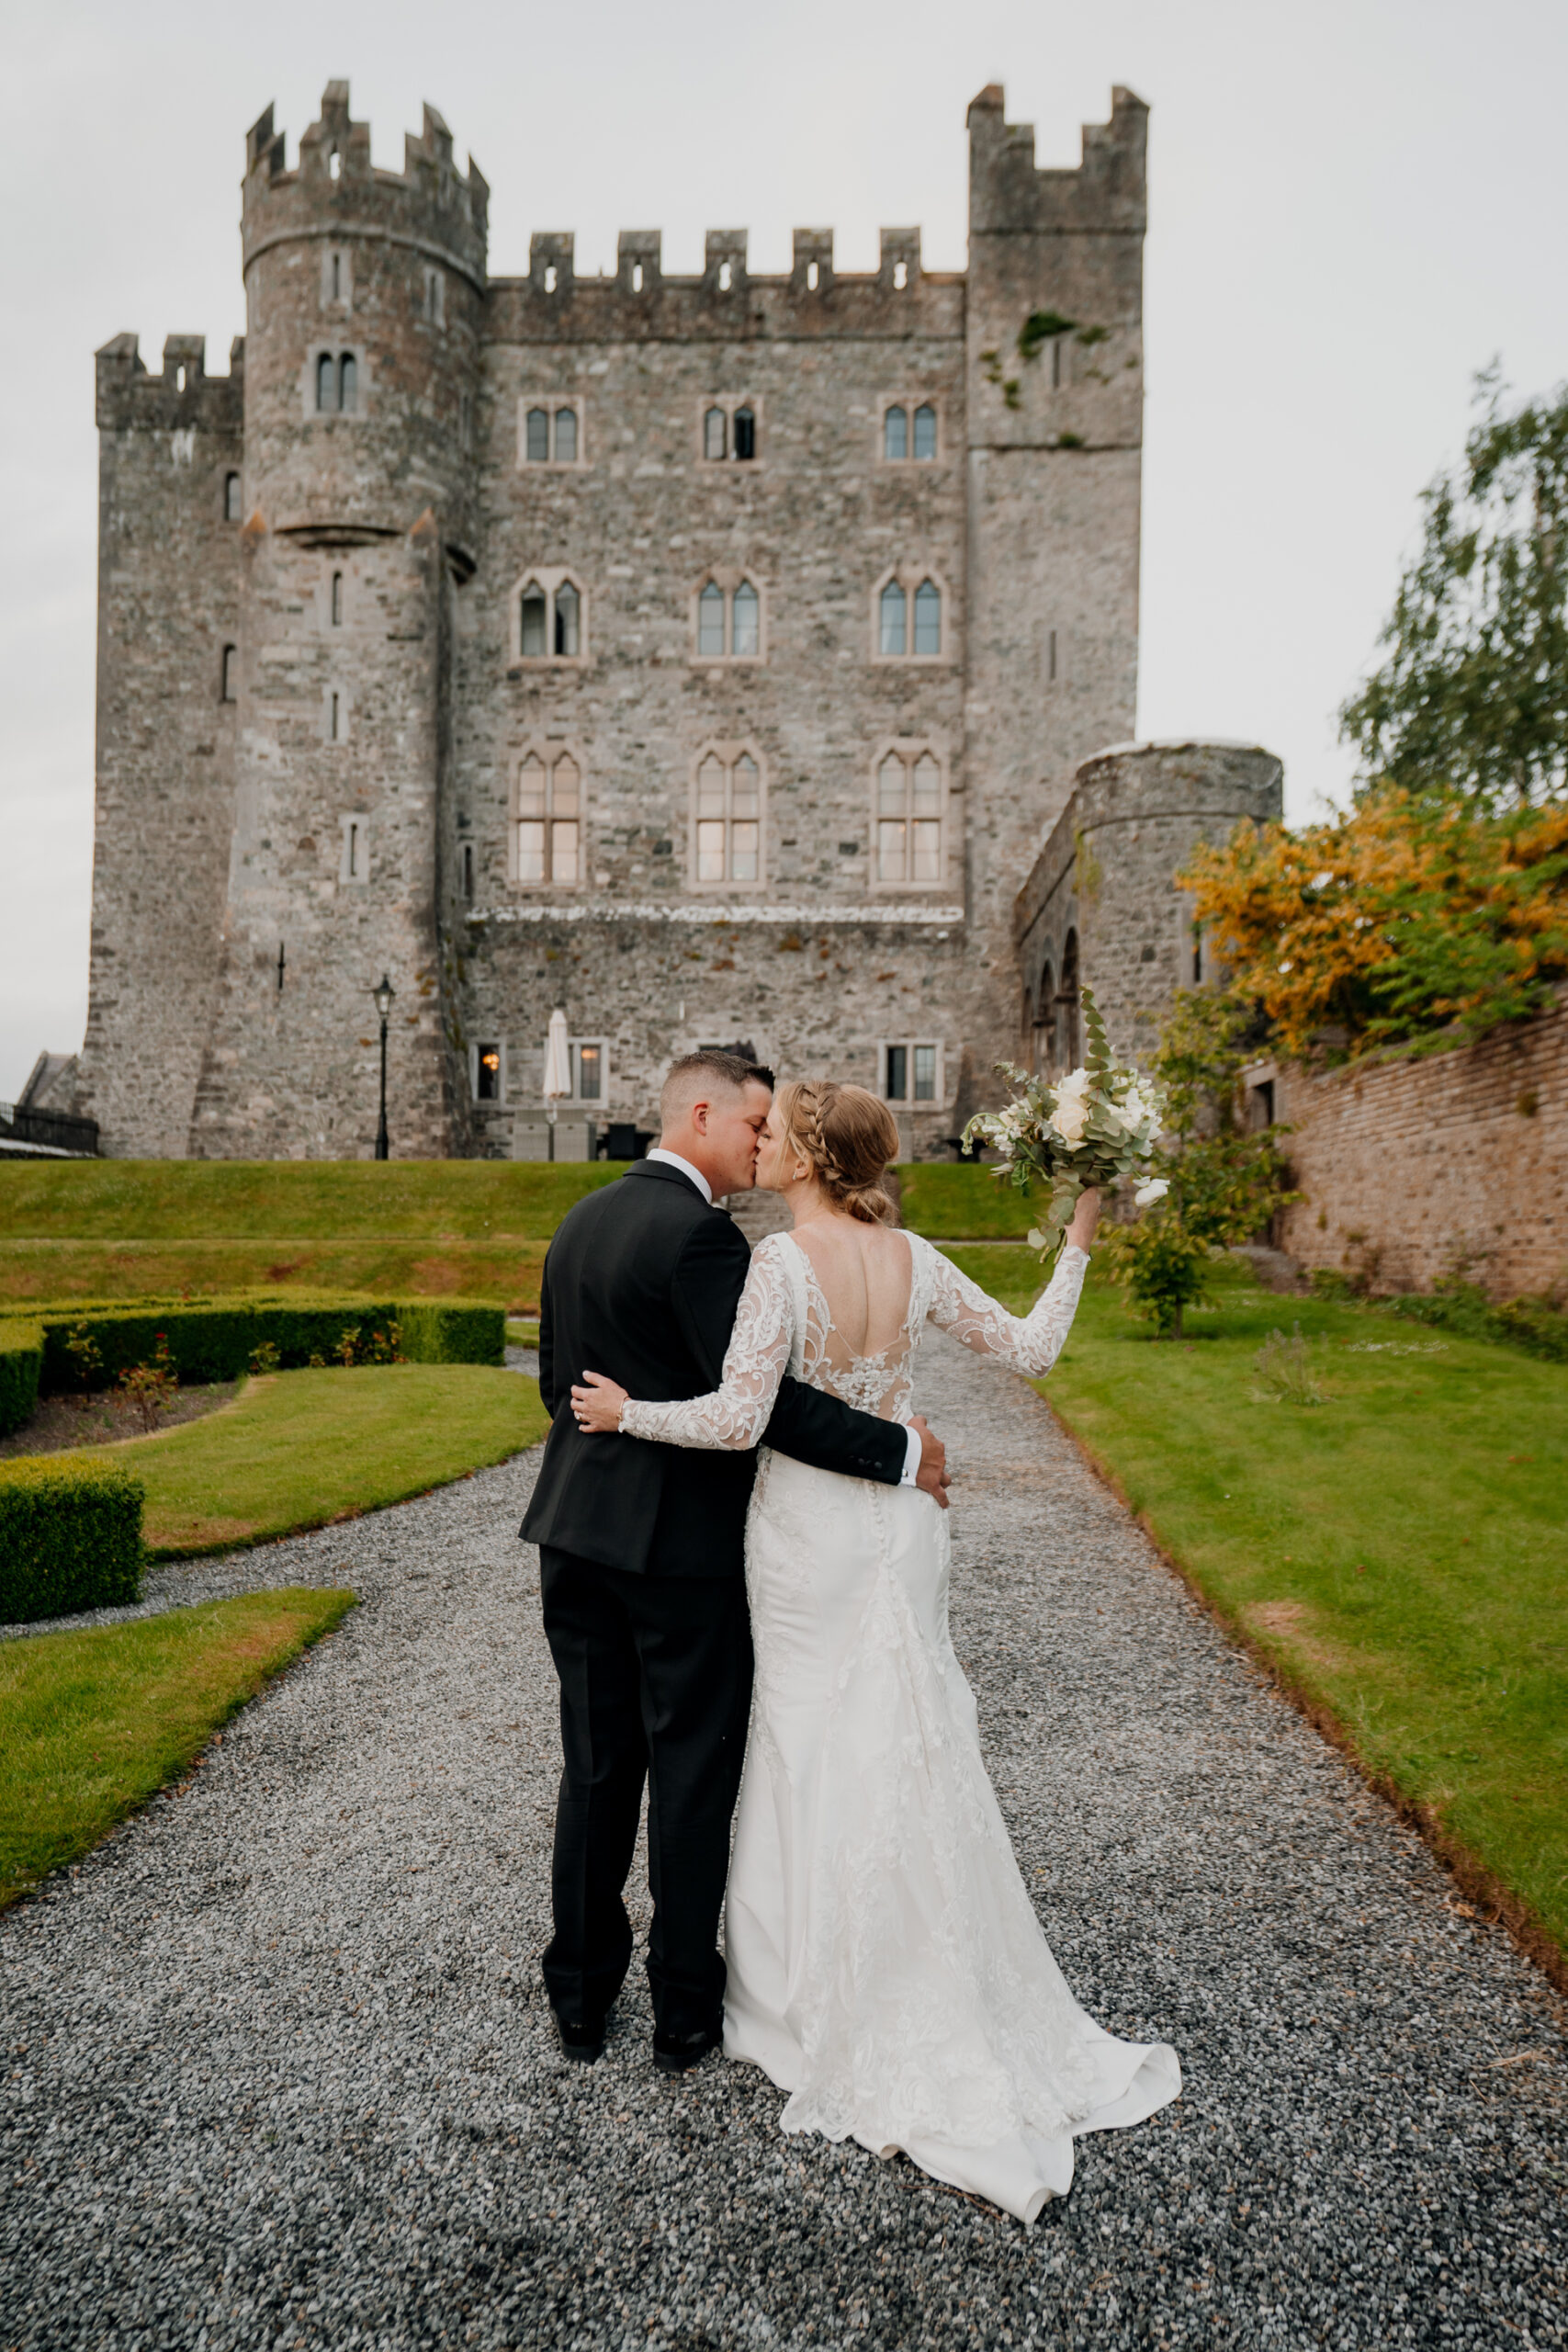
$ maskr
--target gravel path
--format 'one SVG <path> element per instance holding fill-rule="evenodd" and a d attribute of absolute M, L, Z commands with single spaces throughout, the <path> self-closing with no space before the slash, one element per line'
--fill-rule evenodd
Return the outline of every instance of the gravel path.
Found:
<path fill-rule="evenodd" d="M 780 2096 L 756 2073 L 716 2061 L 674 2086 L 651 2070 L 645 1988 L 629 1985 L 605 2061 L 589 2072 L 558 2061 L 537 1979 L 556 1760 L 553 1683 L 537 1624 L 536 1560 L 514 1537 L 534 1461 L 526 1456 L 400 1509 L 220 1564 L 229 1586 L 352 1582 L 364 1605 L 241 1718 L 191 1782 L 0 1922 L 0 2344 L 13 2351 L 401 2347 L 1038 2346 L 1568 2345 L 1568 2062 L 1559 2006 L 1500 1934 L 1460 1917 L 1442 1873 L 1194 1609 L 1021 1382 L 932 1340 L 920 1398 L 949 1435 L 958 1473 L 955 1623 L 1004 1807 L 1052 1941 L 1080 1997 L 1116 2032 L 1173 2041 L 1187 2070 L 1185 2100 L 1141 2130 L 1081 2142 L 1077 2186 L 1031 2233 L 897 2163 L 777 2133 Z"/>

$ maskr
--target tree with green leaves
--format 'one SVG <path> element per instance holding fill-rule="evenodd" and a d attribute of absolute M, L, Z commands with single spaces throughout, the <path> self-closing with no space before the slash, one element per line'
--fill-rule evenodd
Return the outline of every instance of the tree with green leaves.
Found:
<path fill-rule="evenodd" d="M 1559 798 L 1568 790 L 1568 388 L 1509 409 L 1495 368 L 1477 379 L 1478 415 L 1459 467 L 1436 478 L 1425 492 L 1422 546 L 1404 576 L 1382 639 L 1389 657 L 1341 708 L 1341 733 L 1359 749 L 1365 791 L 1391 783 L 1428 806 L 1464 799 L 1482 812 L 1500 814 Z"/>

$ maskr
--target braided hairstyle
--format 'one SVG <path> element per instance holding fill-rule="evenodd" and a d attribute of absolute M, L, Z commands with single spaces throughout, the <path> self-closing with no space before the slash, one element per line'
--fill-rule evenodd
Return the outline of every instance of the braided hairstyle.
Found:
<path fill-rule="evenodd" d="M 863 1222 L 892 1222 L 896 1206 L 881 1182 L 886 1168 L 898 1157 L 899 1139 L 897 1123 L 885 1102 L 863 1088 L 829 1080 L 800 1080 L 783 1083 L 775 1097 L 786 1148 L 808 1161 L 819 1184 L 836 1207 Z"/>

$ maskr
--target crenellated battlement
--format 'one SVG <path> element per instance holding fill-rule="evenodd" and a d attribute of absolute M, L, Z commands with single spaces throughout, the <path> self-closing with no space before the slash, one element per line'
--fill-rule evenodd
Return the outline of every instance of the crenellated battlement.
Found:
<path fill-rule="evenodd" d="M 151 374 L 141 356 L 138 335 L 129 332 L 114 337 L 96 353 L 96 423 L 105 430 L 144 428 L 176 430 L 190 428 L 237 435 L 243 425 L 245 338 L 237 336 L 231 345 L 229 375 L 210 378 L 206 371 L 206 337 L 199 335 L 169 335 L 164 345 L 161 374 Z"/>
<path fill-rule="evenodd" d="M 333 80 L 324 87 L 320 118 L 299 135 L 298 165 L 288 168 L 285 135 L 275 130 L 273 107 L 265 108 L 247 135 L 243 207 L 245 265 L 288 236 L 324 235 L 387 237 L 420 246 L 448 265 L 457 265 L 482 289 L 485 276 L 490 186 L 470 155 L 467 175 L 455 164 L 451 132 L 438 111 L 425 104 L 420 134 L 406 134 L 403 172 L 378 171 L 372 164 L 370 126 L 352 119 L 348 82 Z"/>
<path fill-rule="evenodd" d="M 1111 122 L 1082 127 L 1082 161 L 1077 168 L 1036 168 L 1032 125 L 1007 123 L 1001 85 L 990 85 L 971 102 L 967 118 L 971 144 L 970 219 L 971 234 L 1025 232 L 1144 233 L 1146 224 L 1146 106 L 1125 87 L 1113 88 Z"/>
<path fill-rule="evenodd" d="M 536 232 L 531 238 L 528 274 L 523 278 L 492 278 L 489 334 L 498 341 L 550 342 L 857 338 L 958 337 L 964 334 L 964 274 L 924 272 L 919 227 L 883 228 L 878 267 L 874 272 L 841 273 L 836 268 L 831 229 L 796 228 L 789 273 L 759 276 L 749 269 L 747 230 L 708 230 L 702 271 L 689 276 L 665 273 L 660 231 L 622 231 L 613 274 L 578 275 L 571 232 Z"/>

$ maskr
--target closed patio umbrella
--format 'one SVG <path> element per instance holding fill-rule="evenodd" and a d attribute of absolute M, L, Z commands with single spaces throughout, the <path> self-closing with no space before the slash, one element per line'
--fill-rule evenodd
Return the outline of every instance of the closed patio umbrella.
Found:
<path fill-rule="evenodd" d="M 549 1125 L 549 1157 L 553 1160 L 555 1154 L 555 1132 L 558 1101 L 570 1098 L 573 1090 L 565 1010 L 558 1008 L 550 1015 L 546 1047 L 543 1089 Z"/>

